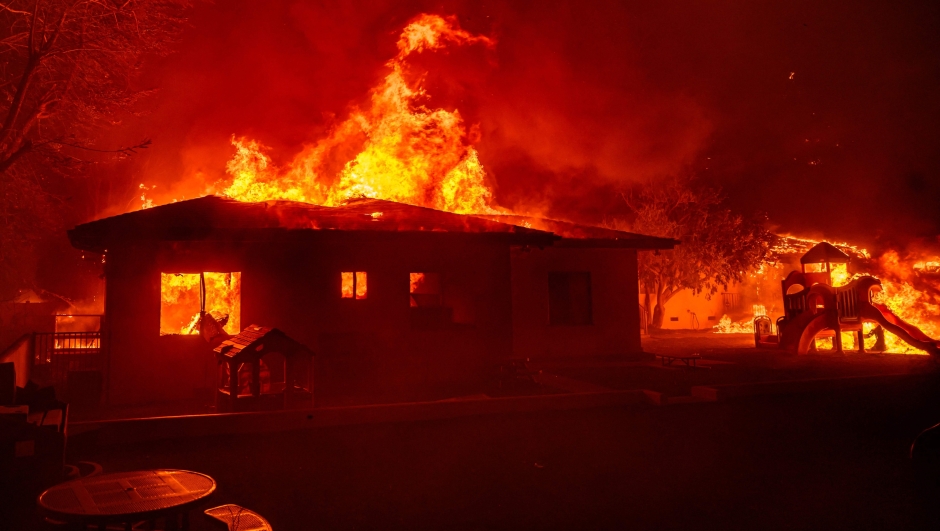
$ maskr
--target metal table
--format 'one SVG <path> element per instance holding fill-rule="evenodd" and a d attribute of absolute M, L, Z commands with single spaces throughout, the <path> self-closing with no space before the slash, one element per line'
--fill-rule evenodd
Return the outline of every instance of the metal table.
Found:
<path fill-rule="evenodd" d="M 217 489 L 215 481 L 207 475 L 190 471 L 161 469 L 107 474 L 74 480 L 51 487 L 40 495 L 37 502 L 42 512 L 51 518 L 84 525 L 96 525 L 103 530 L 108 523 L 123 523 L 128 531 L 135 522 L 165 518 L 167 530 L 175 528 L 180 524 L 184 530 L 188 528 L 188 511 Z"/>
<path fill-rule="evenodd" d="M 700 355 L 696 353 L 697 354 L 683 355 L 656 354 L 656 357 L 661 358 L 663 366 L 671 366 L 676 361 L 680 361 L 688 367 L 693 368 L 697 368 L 696 361 L 702 358 Z"/>

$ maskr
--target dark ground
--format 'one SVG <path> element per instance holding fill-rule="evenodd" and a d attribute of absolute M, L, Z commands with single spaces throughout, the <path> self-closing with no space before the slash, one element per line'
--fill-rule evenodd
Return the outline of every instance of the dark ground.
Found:
<path fill-rule="evenodd" d="M 931 376 L 889 385 L 810 394 L 755 397 L 729 401 L 660 407 L 643 406 L 529 414 L 510 414 L 424 422 L 324 428 L 306 432 L 182 440 L 112 448 L 71 446 L 69 461 L 89 460 L 100 463 L 106 472 L 151 468 L 183 468 L 208 473 L 220 483 L 213 503 L 238 503 L 267 517 L 276 530 L 327 529 L 934 529 L 940 527 L 940 492 L 916 490 L 906 451 L 919 431 L 940 421 L 940 376 Z M 823 356 L 813 361 L 821 366 L 882 367 L 882 372 L 896 372 L 894 365 L 921 364 L 923 360 L 870 357 L 851 360 Z M 37 521 L 28 499 L 13 511 L 13 529 L 28 529 Z M 738 356 L 733 347 L 721 347 L 723 355 Z M 667 338 L 659 347 L 677 344 Z M 197 519 L 196 530 L 206 525 Z"/>

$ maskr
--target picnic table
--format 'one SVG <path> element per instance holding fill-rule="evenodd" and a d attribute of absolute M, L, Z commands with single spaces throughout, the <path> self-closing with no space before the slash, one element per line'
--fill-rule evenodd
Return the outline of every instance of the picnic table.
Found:
<path fill-rule="evenodd" d="M 677 361 L 681 361 L 686 366 L 692 368 L 697 367 L 696 362 L 702 357 L 697 353 L 692 354 L 656 354 L 656 357 L 660 358 L 663 366 L 670 366 Z"/>
<path fill-rule="evenodd" d="M 109 524 L 123 524 L 126 530 L 132 529 L 134 523 L 165 518 L 165 529 L 176 529 L 180 523 L 185 531 L 189 526 L 188 511 L 216 490 L 216 482 L 207 475 L 191 471 L 159 469 L 106 474 L 77 479 L 51 487 L 40 495 L 37 502 L 42 513 L 49 518 L 82 525 L 96 525 L 102 530 Z"/>

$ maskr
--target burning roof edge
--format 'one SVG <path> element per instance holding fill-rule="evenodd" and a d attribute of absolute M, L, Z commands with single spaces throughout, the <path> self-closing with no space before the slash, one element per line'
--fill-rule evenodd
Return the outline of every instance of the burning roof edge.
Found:
<path fill-rule="evenodd" d="M 849 255 L 843 252 L 828 242 L 820 242 L 807 251 L 800 259 L 800 264 L 819 263 L 848 263 L 851 259 Z"/>
<path fill-rule="evenodd" d="M 481 217 L 495 221 L 550 232 L 562 238 L 553 245 L 561 247 L 608 247 L 642 249 L 654 250 L 661 249 L 665 250 L 672 249 L 681 242 L 673 239 L 658 237 L 601 227 L 580 224 L 552 219 L 518 215 L 487 215 Z"/>
<path fill-rule="evenodd" d="M 501 235 L 516 244 L 603 247 L 622 247 L 642 249 L 668 249 L 679 243 L 672 240 L 564 222 L 519 216 L 464 215 L 390 201 L 364 198 L 351 200 L 342 206 L 330 207 L 294 201 L 244 202 L 211 195 L 118 215 L 78 225 L 68 232 L 72 245 L 83 250 L 102 252 L 110 245 L 131 241 L 175 241 L 242 237 L 252 231 L 307 232 L 315 231 L 358 232 L 434 232 Z"/>

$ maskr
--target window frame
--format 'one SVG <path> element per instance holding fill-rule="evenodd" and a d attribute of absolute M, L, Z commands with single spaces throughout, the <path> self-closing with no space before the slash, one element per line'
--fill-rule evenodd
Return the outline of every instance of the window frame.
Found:
<path fill-rule="evenodd" d="M 436 271 L 411 271 L 409 274 L 409 308 L 432 308 L 430 307 L 440 308 L 445 307 L 444 300 L 444 275 Z M 433 275 L 437 283 L 437 293 L 421 293 L 411 291 L 412 282 L 412 275 L 420 274 L 426 276 Z M 434 295 L 438 298 L 436 304 L 417 304 L 417 301 L 412 296 L 415 295 Z"/>
<path fill-rule="evenodd" d="M 242 314 L 243 276 L 244 271 L 198 271 L 194 272 L 182 271 L 168 272 L 160 270 L 160 277 L 158 295 L 159 308 L 158 315 L 158 337 L 201 337 L 198 325 L 194 328 L 194 332 L 187 334 L 176 332 L 164 332 L 164 320 L 165 307 L 164 298 L 165 282 L 164 277 L 169 277 L 189 275 L 200 277 L 196 285 L 197 295 L 196 293 L 198 307 L 194 315 L 201 314 L 204 307 L 207 314 L 214 309 L 207 306 L 207 300 L 209 296 L 209 288 L 207 287 L 203 290 L 205 275 L 230 275 L 232 279 L 237 285 L 237 301 L 235 307 L 237 314 L 231 312 L 227 323 L 223 328 L 227 334 L 235 335 L 240 332 Z M 225 328 L 231 328 L 238 331 L 231 332 Z"/>
<path fill-rule="evenodd" d="M 340 300 L 351 300 L 355 301 L 362 300 L 368 300 L 369 296 L 368 277 L 368 272 L 358 270 L 348 271 L 344 270 L 340 272 Z M 344 289 L 345 275 L 352 275 L 352 287 L 351 296 L 345 296 Z M 359 275 L 362 275 L 365 287 L 364 293 L 361 297 L 358 292 L 359 282 Z"/>

